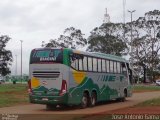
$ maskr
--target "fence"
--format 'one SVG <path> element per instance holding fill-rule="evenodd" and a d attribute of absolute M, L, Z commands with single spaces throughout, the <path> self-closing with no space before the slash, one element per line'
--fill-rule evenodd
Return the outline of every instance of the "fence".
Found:
<path fill-rule="evenodd" d="M 21 83 L 21 82 L 26 83 L 28 80 L 28 76 L 26 75 L 21 76 L 23 77 L 19 76 L 5 76 L 4 79 L 6 82 Z"/>

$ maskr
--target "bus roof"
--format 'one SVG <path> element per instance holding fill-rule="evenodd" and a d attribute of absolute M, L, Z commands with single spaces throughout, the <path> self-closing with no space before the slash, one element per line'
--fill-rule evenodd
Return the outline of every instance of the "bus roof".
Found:
<path fill-rule="evenodd" d="M 76 50 L 68 48 L 58 48 L 50 47 L 52 48 L 47 47 L 45 48 L 37 48 L 33 50 L 37 50 L 50 49 L 58 49 L 67 50 L 71 51 L 75 53 L 82 54 L 90 56 L 103 58 L 111 60 L 119 61 L 120 62 L 124 62 L 128 63 L 129 62 L 125 59 L 119 56 L 108 54 L 101 53 L 97 52 L 86 52 L 78 50 Z"/>
<path fill-rule="evenodd" d="M 96 57 L 105 58 L 111 60 L 122 62 L 124 62 L 128 63 L 129 62 L 125 59 L 119 56 L 109 54 L 94 52 L 87 52 L 76 50 L 71 50 L 75 53 L 77 53 L 91 56 Z"/>
<path fill-rule="evenodd" d="M 115 60 L 115 61 L 128 62 L 127 60 L 119 56 L 109 54 L 99 53 L 92 53 L 94 54 L 102 57 L 102 56 L 109 59 Z"/>

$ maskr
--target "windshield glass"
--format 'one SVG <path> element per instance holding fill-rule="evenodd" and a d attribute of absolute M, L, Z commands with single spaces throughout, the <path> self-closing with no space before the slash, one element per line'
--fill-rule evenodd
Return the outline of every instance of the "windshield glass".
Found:
<path fill-rule="evenodd" d="M 34 63 L 45 62 L 51 62 L 62 63 L 63 61 L 63 51 L 60 49 L 44 49 L 40 50 L 33 50 L 31 53 L 31 55 L 30 64 Z"/>

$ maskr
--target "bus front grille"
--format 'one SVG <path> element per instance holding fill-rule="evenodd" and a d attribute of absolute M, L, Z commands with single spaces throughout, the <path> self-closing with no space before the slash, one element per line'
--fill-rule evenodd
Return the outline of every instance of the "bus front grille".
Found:
<path fill-rule="evenodd" d="M 58 78 L 60 74 L 60 72 L 52 71 L 34 71 L 32 75 L 34 76 L 32 77 L 43 78 Z"/>

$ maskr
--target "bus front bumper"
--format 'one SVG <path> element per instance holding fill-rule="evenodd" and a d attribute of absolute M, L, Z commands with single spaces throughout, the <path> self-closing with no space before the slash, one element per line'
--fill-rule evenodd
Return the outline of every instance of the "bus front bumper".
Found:
<path fill-rule="evenodd" d="M 30 103 L 41 104 L 51 104 L 55 105 L 62 104 L 67 104 L 68 100 L 68 95 L 66 94 L 62 96 L 44 96 L 30 95 L 29 96 Z"/>

